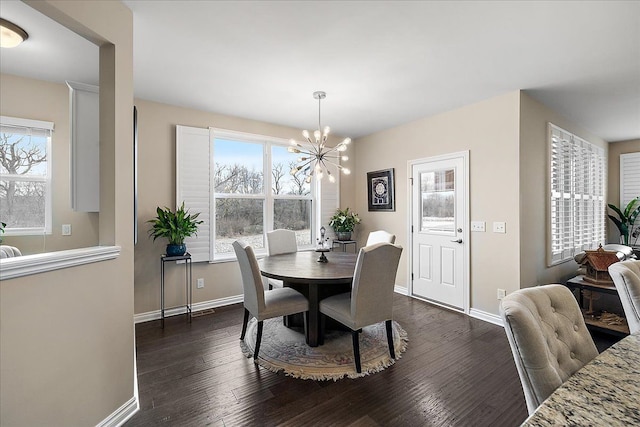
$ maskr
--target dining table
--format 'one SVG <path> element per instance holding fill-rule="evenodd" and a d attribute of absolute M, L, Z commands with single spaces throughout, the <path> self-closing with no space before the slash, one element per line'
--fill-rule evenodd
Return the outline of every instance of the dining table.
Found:
<path fill-rule="evenodd" d="M 328 262 L 318 262 L 319 254 L 313 251 L 301 251 L 297 252 L 267 256 L 258 261 L 262 276 L 283 281 L 283 285 L 297 290 L 307 297 L 309 301 L 309 311 L 306 335 L 306 341 L 309 346 L 316 347 L 320 341 L 320 319 L 319 304 L 322 299 L 335 294 L 350 291 L 354 273 L 357 255 L 352 253 L 338 252 L 327 252 L 325 256 Z"/>
<path fill-rule="evenodd" d="M 626 337 L 604 351 L 574 374 L 549 396 L 522 425 L 539 427 L 554 426 L 636 426 L 640 425 L 640 334 L 634 334 Z"/>

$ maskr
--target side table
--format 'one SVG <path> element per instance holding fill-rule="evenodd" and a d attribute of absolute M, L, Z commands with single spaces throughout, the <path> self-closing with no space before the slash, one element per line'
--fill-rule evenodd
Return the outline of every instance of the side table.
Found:
<path fill-rule="evenodd" d="M 582 291 L 587 290 L 594 292 L 619 296 L 614 284 L 597 284 L 586 281 L 582 275 L 578 275 L 568 280 L 565 284 L 572 292 L 577 289 L 578 293 L 577 300 L 584 315 L 585 311 L 583 307 L 584 301 Z M 627 325 L 609 325 L 592 316 L 587 315 L 585 314 L 584 318 L 587 326 L 596 330 L 614 335 L 623 337 L 629 335 L 629 329 Z"/>
<path fill-rule="evenodd" d="M 192 319 L 192 263 L 191 256 L 188 252 L 181 256 L 173 256 L 161 255 L 161 325 L 164 329 L 165 307 L 165 262 L 171 262 L 184 261 L 185 267 L 186 307 L 186 312 L 189 323 Z"/>
<path fill-rule="evenodd" d="M 354 253 L 357 253 L 357 242 L 354 240 L 341 240 L 333 239 L 332 242 L 332 249 L 337 245 L 342 247 L 342 252 L 346 252 L 346 246 L 350 244 L 354 244 Z"/>

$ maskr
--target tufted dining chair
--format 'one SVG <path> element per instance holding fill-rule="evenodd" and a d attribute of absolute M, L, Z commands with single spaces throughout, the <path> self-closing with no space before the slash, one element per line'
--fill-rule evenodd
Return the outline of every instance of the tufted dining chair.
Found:
<path fill-rule="evenodd" d="M 640 332 L 640 260 L 628 260 L 609 265 L 608 270 L 620 297 L 629 328 L 632 334 Z"/>
<path fill-rule="evenodd" d="M 586 326 L 580 309 L 572 292 L 563 285 L 552 284 L 518 290 L 508 295 L 502 300 L 500 310 L 505 329 L 522 385 L 529 414 L 533 413 L 538 406 L 558 387 L 583 366 L 597 356 L 598 352 Z"/>
<path fill-rule="evenodd" d="M 385 321 L 388 345 L 391 357 L 395 360 L 395 355 L 392 331 L 393 297 L 396 274 L 402 249 L 403 248 L 386 242 L 360 248 L 355 267 L 351 292 L 331 296 L 320 301 L 319 309 L 321 314 L 321 328 L 324 329 L 325 316 L 328 316 L 351 329 L 352 333 L 354 360 L 357 372 L 361 373 L 361 365 L 359 347 L 359 334 L 365 326 Z M 325 337 L 323 332 L 320 337 Z"/>
<path fill-rule="evenodd" d="M 263 330 L 263 321 L 270 318 L 279 317 L 299 313 L 305 313 L 305 332 L 306 332 L 309 304 L 307 299 L 303 295 L 291 288 L 287 287 L 265 291 L 262 282 L 259 266 L 252 247 L 241 241 L 235 241 L 233 245 L 239 264 L 242 278 L 244 294 L 244 319 L 240 339 L 244 340 L 250 314 L 258 320 L 257 335 L 253 357 L 255 362 L 258 356 Z"/>
<path fill-rule="evenodd" d="M 367 241 L 365 246 L 369 246 L 378 243 L 384 242 L 394 244 L 395 242 L 396 236 L 387 232 L 383 230 L 374 231 L 369 233 Z"/>
<path fill-rule="evenodd" d="M 22 255 L 21 251 L 16 247 L 7 245 L 0 245 L 0 259 L 7 258 L 17 257 Z"/>
<path fill-rule="evenodd" d="M 297 241 L 295 232 L 291 230 L 281 229 L 277 229 L 267 233 L 268 256 L 297 252 Z M 275 287 L 282 288 L 283 284 L 281 280 L 273 279 L 268 279 L 268 288 L 272 289 Z"/>

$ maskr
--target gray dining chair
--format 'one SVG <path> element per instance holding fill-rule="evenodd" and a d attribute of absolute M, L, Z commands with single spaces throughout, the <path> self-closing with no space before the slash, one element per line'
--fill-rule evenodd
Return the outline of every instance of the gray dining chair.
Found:
<path fill-rule="evenodd" d="M 628 260 L 609 265 L 608 270 L 618 292 L 631 334 L 640 333 L 640 260 Z"/>
<path fill-rule="evenodd" d="M 295 231 L 283 229 L 277 229 L 267 233 L 267 242 L 268 254 L 269 256 L 297 252 L 298 249 Z M 283 287 L 283 283 L 281 280 L 273 279 L 268 279 L 268 288 L 270 289 Z"/>
<path fill-rule="evenodd" d="M 369 233 L 367 241 L 365 246 L 369 246 L 378 243 L 391 243 L 391 244 L 395 243 L 396 236 L 383 230 L 374 231 Z"/>
<path fill-rule="evenodd" d="M 257 334 L 253 358 L 257 360 L 263 331 L 263 323 L 266 319 L 304 312 L 304 326 L 306 331 L 309 306 L 308 300 L 302 294 L 288 287 L 264 291 L 259 266 L 252 247 L 241 241 L 235 241 L 233 245 L 239 264 L 242 278 L 244 294 L 244 319 L 240 339 L 244 340 L 250 314 L 258 321 Z"/>
<path fill-rule="evenodd" d="M 359 334 L 365 326 L 385 321 L 388 345 L 391 357 L 395 360 L 395 355 L 392 331 L 393 303 L 393 295 L 397 270 L 402 251 L 402 247 L 387 243 L 379 243 L 360 248 L 355 267 L 351 292 L 343 293 L 326 298 L 320 301 L 319 308 L 321 315 L 321 342 L 324 338 L 324 326 L 327 316 L 350 328 L 352 335 L 354 359 L 357 373 L 361 373 L 361 365 L 359 347 Z"/>
<path fill-rule="evenodd" d="M 522 385 L 529 414 L 533 412 L 548 396 L 577 371 L 599 354 L 587 329 L 579 306 L 572 292 L 563 285 L 553 284 L 517 290 L 507 295 L 501 302 L 500 310 L 507 336 Z"/>

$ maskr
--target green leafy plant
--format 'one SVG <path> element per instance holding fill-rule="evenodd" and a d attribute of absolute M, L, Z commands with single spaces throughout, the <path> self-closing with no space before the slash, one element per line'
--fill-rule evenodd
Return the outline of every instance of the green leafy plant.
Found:
<path fill-rule="evenodd" d="M 357 224 L 361 223 L 361 219 L 359 218 L 357 213 L 353 213 L 348 207 L 343 210 L 337 209 L 335 214 L 330 218 L 329 225 L 336 232 L 352 232 Z"/>
<path fill-rule="evenodd" d="M 184 209 L 184 201 L 178 210 L 174 212 L 168 207 L 163 208 L 157 207 L 157 217 L 146 222 L 152 223 L 152 227 L 149 231 L 150 236 L 154 241 L 158 238 L 167 238 L 170 245 L 183 245 L 185 238 L 197 234 L 197 229 L 199 224 L 204 222 L 198 219 L 199 213 L 191 215 Z"/>
<path fill-rule="evenodd" d="M 623 240 L 623 245 L 629 245 L 629 240 L 630 232 L 633 228 L 636 219 L 640 213 L 640 197 L 637 197 L 629 202 L 624 209 L 624 211 L 612 204 L 608 204 L 608 207 L 614 211 L 618 216 L 617 218 L 609 213 L 608 216 L 617 227 Z"/>
<path fill-rule="evenodd" d="M 2 234 L 6 233 L 5 232 L 5 228 L 7 224 L 3 222 L 0 222 L 0 242 L 2 242 Z"/>

